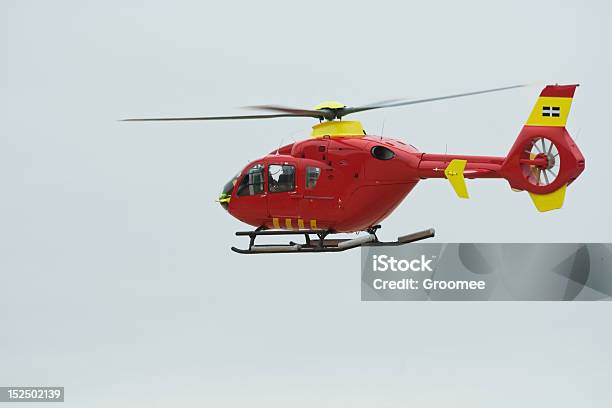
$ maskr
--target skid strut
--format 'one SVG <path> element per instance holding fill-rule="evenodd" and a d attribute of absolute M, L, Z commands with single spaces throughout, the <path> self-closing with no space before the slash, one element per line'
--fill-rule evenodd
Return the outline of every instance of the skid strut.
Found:
<path fill-rule="evenodd" d="M 248 236 L 250 239 L 248 249 L 243 249 L 232 247 L 232 251 L 242 254 L 273 253 L 302 253 L 325 252 L 339 252 L 363 246 L 397 246 L 429 238 L 434 236 L 435 232 L 433 228 L 398 237 L 396 241 L 386 242 L 379 241 L 376 235 L 377 230 L 381 228 L 379 224 L 366 229 L 366 235 L 362 235 L 351 239 L 328 239 L 327 237 L 335 232 L 331 230 L 312 229 L 306 230 L 264 230 L 260 228 L 253 231 L 240 231 L 235 233 L 236 236 Z M 287 244 L 275 244 L 255 245 L 256 238 L 260 236 L 288 236 L 291 235 L 304 235 L 305 243 L 298 243 L 291 241 Z"/>

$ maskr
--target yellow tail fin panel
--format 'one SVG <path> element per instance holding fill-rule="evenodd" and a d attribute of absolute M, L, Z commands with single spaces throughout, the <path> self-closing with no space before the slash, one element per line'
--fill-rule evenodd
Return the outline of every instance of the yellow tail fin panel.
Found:
<path fill-rule="evenodd" d="M 544 212 L 561 208 L 563 204 L 567 185 L 565 185 L 554 192 L 547 194 L 539 194 L 529 193 L 536 207 L 540 212 Z"/>
<path fill-rule="evenodd" d="M 540 96 L 537 101 L 526 123 L 527 125 L 540 126 L 564 127 L 568 118 L 572 102 L 572 97 L 546 97 Z"/>
<path fill-rule="evenodd" d="M 468 160 L 453 159 L 449 164 L 445 170 L 444 174 L 451 184 L 458 197 L 467 199 L 469 197 L 464 177 L 464 171 Z"/>

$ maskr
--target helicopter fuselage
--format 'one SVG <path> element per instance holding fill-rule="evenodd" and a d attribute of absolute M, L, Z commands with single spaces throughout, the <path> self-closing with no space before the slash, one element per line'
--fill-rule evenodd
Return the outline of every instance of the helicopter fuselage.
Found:
<path fill-rule="evenodd" d="M 415 147 L 398 140 L 373 136 L 354 137 L 314 138 L 285 146 L 260 159 L 249 163 L 237 177 L 224 190 L 230 198 L 224 207 L 236 218 L 255 227 L 294 229 L 324 229 L 339 232 L 361 231 L 381 222 L 396 208 L 419 181 L 418 166 L 422 155 Z"/>

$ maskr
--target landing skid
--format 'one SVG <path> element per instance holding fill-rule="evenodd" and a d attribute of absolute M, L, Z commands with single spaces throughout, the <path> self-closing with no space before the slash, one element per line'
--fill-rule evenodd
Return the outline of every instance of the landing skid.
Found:
<path fill-rule="evenodd" d="M 366 246 L 398 246 L 429 238 L 434 236 L 435 232 L 433 228 L 398 237 L 396 241 L 385 242 L 377 240 L 376 231 L 381 227 L 377 225 L 367 229 L 367 235 L 363 235 L 352 239 L 328 239 L 327 236 L 334 233 L 333 231 L 316 229 L 302 230 L 263 230 L 259 229 L 252 231 L 244 231 L 236 232 L 236 236 L 248 236 L 250 239 L 249 249 L 230 248 L 235 252 L 242 254 L 281 253 L 303 253 L 326 252 L 340 252 L 359 247 Z M 255 239 L 260 236 L 284 236 L 286 235 L 303 235 L 305 239 L 305 243 L 296 243 L 291 241 L 287 244 L 275 244 L 255 245 Z M 318 238 L 310 238 L 315 235 Z"/>

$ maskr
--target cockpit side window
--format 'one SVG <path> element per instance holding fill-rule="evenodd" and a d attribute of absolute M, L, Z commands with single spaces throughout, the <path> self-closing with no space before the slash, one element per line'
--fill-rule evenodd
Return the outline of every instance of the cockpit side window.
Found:
<path fill-rule="evenodd" d="M 246 174 L 243 177 L 238 188 L 237 193 L 238 196 L 249 196 L 256 195 L 264 193 L 264 166 L 261 164 L 256 164 L 248 170 Z"/>
<path fill-rule="evenodd" d="M 317 167 L 306 167 L 306 184 L 305 182 L 306 189 L 310 190 L 315 188 L 317 181 L 319 178 L 321 171 L 321 169 Z"/>
<path fill-rule="evenodd" d="M 269 175 L 268 180 L 268 188 L 271 193 L 278 192 L 287 192 L 295 190 L 295 166 L 286 164 L 281 165 L 271 164 L 268 170 Z"/>

